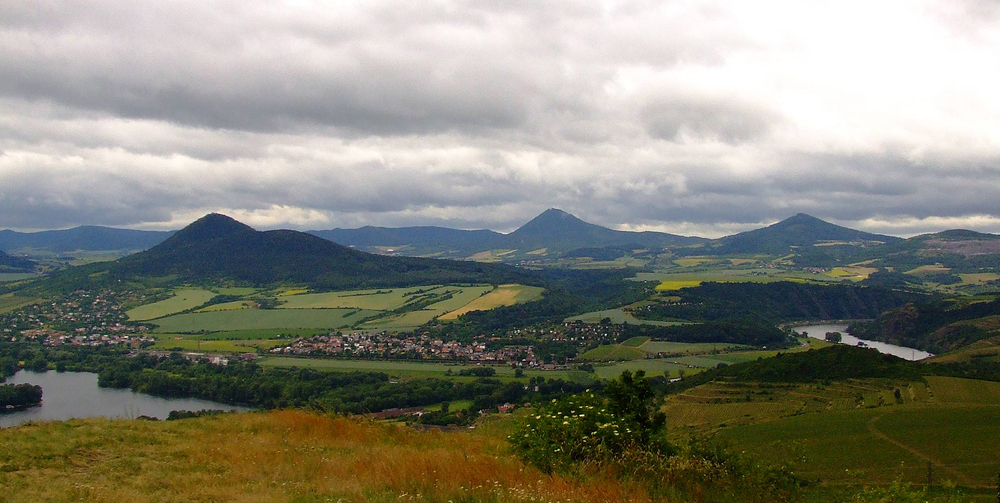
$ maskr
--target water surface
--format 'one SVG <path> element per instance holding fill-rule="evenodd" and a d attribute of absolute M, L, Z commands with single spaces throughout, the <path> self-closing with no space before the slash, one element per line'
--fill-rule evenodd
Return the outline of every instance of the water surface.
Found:
<path fill-rule="evenodd" d="M 8 427 L 31 421 L 46 421 L 93 417 L 122 418 L 135 418 L 142 415 L 165 419 L 172 410 L 187 410 L 194 411 L 206 409 L 246 411 L 250 409 L 205 400 L 189 398 L 162 398 L 122 389 L 100 388 L 97 384 L 97 374 L 82 372 L 59 372 L 52 371 L 41 373 L 21 370 L 3 384 L 27 384 L 40 385 L 43 389 L 43 405 L 9 413 L 0 413 L 0 427 Z"/>
<path fill-rule="evenodd" d="M 839 325 L 829 324 L 827 325 L 817 325 L 794 327 L 792 328 L 798 333 L 806 332 L 809 337 L 817 339 L 825 339 L 825 334 L 829 332 L 838 332 L 842 334 L 842 344 L 857 346 L 859 342 L 867 346 L 875 349 L 884 354 L 890 354 L 908 360 L 914 361 L 919 360 L 933 356 L 931 353 L 911 348 L 899 346 L 877 341 L 864 340 L 850 335 L 846 333 L 847 325 Z"/>

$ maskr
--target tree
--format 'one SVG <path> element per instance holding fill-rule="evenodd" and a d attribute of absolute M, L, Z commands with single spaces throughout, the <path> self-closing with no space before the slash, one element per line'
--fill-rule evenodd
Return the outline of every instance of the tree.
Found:
<path fill-rule="evenodd" d="M 655 410 L 652 404 L 655 394 L 650 385 L 645 379 L 645 371 L 637 370 L 634 375 L 626 369 L 618 379 L 609 382 L 605 389 L 605 395 L 608 399 L 612 414 L 632 423 L 637 427 L 639 443 L 647 443 L 652 434 L 662 429 L 665 423 L 665 415 Z"/>
<path fill-rule="evenodd" d="M 827 332 L 825 335 L 825 340 L 829 342 L 838 343 L 842 342 L 842 334 L 839 332 Z"/>

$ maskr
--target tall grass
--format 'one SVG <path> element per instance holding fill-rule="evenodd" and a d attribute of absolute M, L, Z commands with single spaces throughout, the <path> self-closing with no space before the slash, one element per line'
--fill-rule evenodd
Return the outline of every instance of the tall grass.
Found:
<path fill-rule="evenodd" d="M 505 442 L 499 436 L 474 432 L 463 433 L 422 432 L 355 419 L 319 416 L 297 410 L 209 417 L 167 422 L 92 420 L 31 424 L 0 431 L 0 487 L 5 487 L 0 502 L 69 501 L 235 501 L 240 502 L 317 501 L 648 501 L 648 495 L 640 489 L 598 474 L 582 480 L 544 474 L 508 454 Z"/>

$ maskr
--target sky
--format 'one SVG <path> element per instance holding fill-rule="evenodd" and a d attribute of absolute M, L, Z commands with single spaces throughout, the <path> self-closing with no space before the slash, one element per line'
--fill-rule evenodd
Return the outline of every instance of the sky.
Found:
<path fill-rule="evenodd" d="M 97 225 L 149 229 L 177 229 L 214 210 L 259 228 L 329 229 L 337 227 L 430 225 L 509 232 L 552 206 L 607 227 L 717 237 L 770 224 L 800 212 L 862 230 L 905 236 L 954 228 L 1000 233 L 1000 3 L 994 0 L 584 1 L 571 0 L 302 2 L 32 0 L 0 4 L 0 228 L 31 230 Z"/>

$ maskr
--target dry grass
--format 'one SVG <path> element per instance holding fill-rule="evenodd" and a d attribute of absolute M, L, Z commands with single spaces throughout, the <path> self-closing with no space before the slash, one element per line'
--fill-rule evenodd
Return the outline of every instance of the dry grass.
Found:
<path fill-rule="evenodd" d="M 267 413 L 252 413 L 167 422 L 90 420 L 35 424 L 0 431 L 0 487 L 7 488 L 0 496 L 3 502 L 68 501 L 120 502 L 229 501 L 245 502 L 310 501 L 644 501 L 647 496 L 610 479 L 590 477 L 585 481 L 544 475 L 507 453 L 502 434 L 419 432 L 406 428 L 346 418 L 323 417 L 296 410 Z"/>

